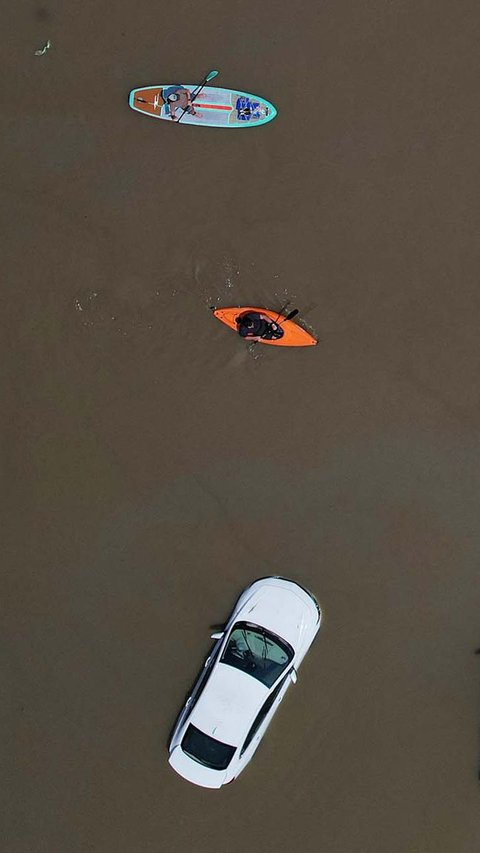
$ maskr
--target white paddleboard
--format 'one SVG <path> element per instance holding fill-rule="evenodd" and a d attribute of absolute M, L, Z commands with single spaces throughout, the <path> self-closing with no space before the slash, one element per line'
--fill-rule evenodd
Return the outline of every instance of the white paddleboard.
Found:
<path fill-rule="evenodd" d="M 189 84 L 165 84 L 138 88 L 131 91 L 129 97 L 129 104 L 132 109 L 153 117 L 166 120 L 172 124 L 182 116 L 181 123 L 203 126 L 224 127 L 252 127 L 264 124 L 274 119 L 277 114 L 275 107 L 267 100 L 241 91 L 205 86 L 193 102 L 194 113 L 185 112 L 182 117 L 183 106 L 187 101 L 186 91 L 191 95 L 197 86 Z"/>

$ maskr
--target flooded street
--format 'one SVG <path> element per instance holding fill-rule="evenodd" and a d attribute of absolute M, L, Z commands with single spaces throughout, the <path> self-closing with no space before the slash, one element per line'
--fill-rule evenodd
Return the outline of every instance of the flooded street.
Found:
<path fill-rule="evenodd" d="M 479 136 L 479 6 L 472 0 L 387 0 L 286 3 L 259 0 L 190 2 L 1 2 L 5 26 L 1 167 L 4 562 L 2 659 L 7 760 L 2 777 L 8 853 L 246 853 L 478 853 L 480 837 L 479 785 L 480 659 L 472 653 L 480 645 Z M 317 595 L 324 617 L 320 633 L 254 759 L 235 784 L 213 792 L 184 783 L 166 764 L 169 732 L 210 646 L 210 627 L 226 620 L 240 592 L 254 579 L 273 574 L 294 579 Z M 155 121 L 128 109 L 128 92 L 136 86 L 201 79 L 212 68 L 221 70 L 215 85 L 256 93 L 275 104 L 279 116 L 264 127 L 234 132 Z M 250 347 L 213 317 L 208 306 L 257 305 L 279 310 L 286 301 L 320 343 L 316 348 Z M 53 46 L 41 56 L 34 55 L 49 39 Z"/>

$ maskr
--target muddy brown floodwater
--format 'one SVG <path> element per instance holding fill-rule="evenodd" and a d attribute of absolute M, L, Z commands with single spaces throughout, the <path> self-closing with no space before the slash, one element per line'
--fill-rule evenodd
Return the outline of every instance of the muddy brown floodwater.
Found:
<path fill-rule="evenodd" d="M 153 2 L 47 0 L 14 4 L 3 1 L 1 177 L 4 518 L 2 684 L 7 687 L 2 729 L 8 748 L 2 779 L 7 853 L 152 853 L 188 850 L 199 853 L 477 853 L 480 845 L 479 728 L 480 561 L 479 132 L 480 11 L 477 0 L 356 0 Z M 167 735 L 209 647 L 209 626 L 225 619 L 238 594 L 251 580 L 271 573 L 294 578 L 315 592 L 325 613 L 321 632 L 254 760 L 236 783 L 216 793 L 183 782 L 167 765 Z M 199 79 L 211 68 L 220 68 L 219 85 L 259 93 L 278 106 L 278 119 L 262 128 L 234 133 L 155 122 L 127 109 L 127 92 L 140 84 Z M 210 304 L 256 304 L 278 308 L 288 299 L 321 342 L 315 350 L 259 348 L 253 353 L 207 311 Z M 41 58 L 33 55 L 49 38 L 53 46 Z"/>

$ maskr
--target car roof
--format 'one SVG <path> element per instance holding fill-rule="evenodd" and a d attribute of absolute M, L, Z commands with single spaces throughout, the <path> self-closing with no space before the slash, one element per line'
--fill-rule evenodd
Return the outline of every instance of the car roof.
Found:
<path fill-rule="evenodd" d="M 256 678 L 230 665 L 219 662 L 214 668 L 193 710 L 189 721 L 206 734 L 224 743 L 234 746 L 240 745 L 258 711 L 269 694 L 269 689 Z"/>

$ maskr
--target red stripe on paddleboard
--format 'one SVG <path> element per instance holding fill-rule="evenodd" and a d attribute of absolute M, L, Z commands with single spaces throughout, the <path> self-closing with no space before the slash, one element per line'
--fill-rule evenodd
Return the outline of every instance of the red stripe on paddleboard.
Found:
<path fill-rule="evenodd" d="M 220 105 L 206 104 L 201 102 L 195 101 L 195 106 L 197 106 L 201 108 L 214 109 L 221 110 L 232 111 L 233 107 L 225 105 Z"/>

